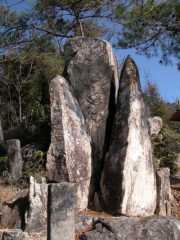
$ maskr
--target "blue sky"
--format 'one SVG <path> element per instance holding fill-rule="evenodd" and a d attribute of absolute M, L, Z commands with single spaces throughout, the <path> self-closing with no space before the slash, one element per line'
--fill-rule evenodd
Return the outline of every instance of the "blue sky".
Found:
<path fill-rule="evenodd" d="M 157 82 L 161 95 L 165 97 L 165 100 L 169 102 L 174 102 L 178 96 L 179 98 L 180 96 L 180 71 L 177 70 L 175 59 L 174 58 L 174 62 L 173 66 L 167 65 L 169 66 L 164 66 L 159 64 L 159 59 L 155 57 L 149 59 L 145 56 L 143 56 L 135 54 L 135 50 L 131 49 L 127 50 L 118 49 L 114 49 L 114 54 L 118 56 L 122 55 L 121 60 L 129 54 L 131 54 L 131 56 L 134 60 L 139 68 L 140 78 L 141 84 L 143 89 L 145 82 L 144 75 L 144 71 L 148 72 L 149 70 L 150 75 L 150 79 L 156 82 Z M 21 3 L 17 5 L 16 5 L 11 9 L 19 11 L 24 10 L 27 5 L 26 3 Z M 7 2 L 9 6 L 10 5 L 14 4 L 22 0 L 0 0 L 0 3 L 4 3 Z"/>

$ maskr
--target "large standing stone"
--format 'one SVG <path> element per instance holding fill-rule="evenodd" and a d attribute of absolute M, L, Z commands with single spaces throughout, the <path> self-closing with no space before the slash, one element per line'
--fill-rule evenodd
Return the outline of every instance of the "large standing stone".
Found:
<path fill-rule="evenodd" d="M 77 37 L 66 42 L 64 50 L 67 72 L 67 77 L 71 83 L 76 93 L 79 104 L 82 109 L 89 135 L 91 136 L 92 153 L 93 161 L 93 174 L 91 187 L 92 197 L 94 196 L 94 191 L 99 189 L 100 175 L 103 168 L 103 161 L 104 155 L 108 148 L 110 135 L 111 134 L 113 118 L 114 118 L 115 106 L 117 91 L 117 71 L 115 58 L 113 53 L 112 46 L 107 41 L 95 38 L 89 38 Z"/>
<path fill-rule="evenodd" d="M 39 228 L 37 229 L 42 229 L 46 226 L 47 220 L 47 213 L 48 185 L 46 184 L 40 184 L 36 183 L 36 181 L 34 177 L 30 176 L 29 198 L 29 210 L 26 217 L 26 231 L 30 231 Z"/>
<path fill-rule="evenodd" d="M 74 205 L 74 184 L 72 183 L 61 183 L 57 184 L 49 184 L 48 189 L 48 240 L 71 240 L 75 239 L 75 226 Z"/>
<path fill-rule="evenodd" d="M 88 204 L 88 200 L 91 176 L 91 152 L 90 137 L 87 135 L 85 123 L 83 115 L 78 103 L 73 94 L 67 82 L 62 76 L 57 76 L 50 83 L 51 116 L 51 142 L 49 150 L 47 156 L 47 162 L 46 166 L 47 170 L 47 176 L 49 180 L 59 182 L 70 182 L 75 183 L 75 210 L 78 212 L 86 209 Z"/>
<path fill-rule="evenodd" d="M 6 141 L 7 152 L 10 164 L 10 172 L 14 180 L 16 180 L 16 181 L 22 177 L 22 167 L 23 163 L 22 161 L 21 150 L 20 141 L 17 139 L 14 139 Z"/>
<path fill-rule="evenodd" d="M 146 112 L 146 107 L 144 101 L 140 84 L 138 69 L 136 65 L 129 54 L 125 61 L 121 74 L 117 106 L 117 110 L 114 123 L 110 149 L 106 155 L 104 168 L 101 177 L 101 189 L 107 207 L 110 212 L 114 214 L 123 214 L 131 216 L 147 216 L 153 214 L 156 206 L 156 183 L 153 153 L 149 125 Z"/>

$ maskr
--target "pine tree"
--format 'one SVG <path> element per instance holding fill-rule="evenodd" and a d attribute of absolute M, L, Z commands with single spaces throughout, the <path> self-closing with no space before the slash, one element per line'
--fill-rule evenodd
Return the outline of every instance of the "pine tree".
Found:
<path fill-rule="evenodd" d="M 121 5 L 117 7 L 116 15 L 117 21 L 121 22 L 122 16 L 123 18 L 122 27 L 119 32 L 119 36 L 118 45 L 123 48 L 131 48 L 135 47 L 138 54 L 145 54 L 149 57 L 154 56 L 158 56 L 161 52 L 160 63 L 166 64 L 171 63 L 170 57 L 173 56 L 177 58 L 178 62 L 178 67 L 180 71 L 180 8 L 180 4 L 179 0 L 166 0 L 162 1 L 150 0 L 139 0 L 137 1 L 133 1 L 133 5 L 129 8 L 123 11 Z"/>

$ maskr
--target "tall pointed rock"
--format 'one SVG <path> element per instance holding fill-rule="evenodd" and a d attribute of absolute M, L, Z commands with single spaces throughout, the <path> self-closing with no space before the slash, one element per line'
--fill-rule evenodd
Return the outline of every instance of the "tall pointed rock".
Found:
<path fill-rule="evenodd" d="M 46 167 L 47 171 L 47 176 L 50 181 L 63 182 L 70 182 L 75 183 L 74 197 L 75 199 L 75 211 L 78 212 L 86 209 L 88 205 L 89 192 L 91 176 L 92 173 L 91 168 L 91 151 L 90 138 L 86 132 L 86 128 L 84 118 L 81 110 L 77 101 L 74 97 L 72 89 L 64 78 L 60 76 L 56 76 L 50 83 L 50 91 L 51 113 L 51 143 L 48 151 Z"/>
<path fill-rule="evenodd" d="M 114 214 L 124 214 L 130 216 L 146 216 L 151 215 L 154 213 L 156 206 L 156 181 L 155 174 L 153 153 L 149 125 L 147 117 L 146 109 L 140 84 L 139 75 L 137 67 L 129 54 L 125 61 L 121 74 L 117 105 L 111 141 L 110 148 L 105 158 L 105 163 L 101 178 L 101 190 L 107 207 L 110 212 Z"/>
<path fill-rule="evenodd" d="M 69 40 L 65 45 L 64 52 L 67 71 L 65 74 L 71 83 L 76 93 L 77 99 L 82 110 L 88 131 L 89 136 L 91 137 L 91 141 L 93 164 L 93 175 L 91 185 L 91 190 L 93 194 L 95 187 L 97 191 L 99 185 L 101 172 L 103 168 L 103 159 L 108 146 L 108 139 L 111 132 L 111 128 L 115 111 L 115 106 L 117 91 L 117 71 L 115 58 L 113 53 L 112 46 L 107 41 L 95 38 L 88 38 L 79 37 Z M 108 124 L 108 132 L 106 127 Z"/>

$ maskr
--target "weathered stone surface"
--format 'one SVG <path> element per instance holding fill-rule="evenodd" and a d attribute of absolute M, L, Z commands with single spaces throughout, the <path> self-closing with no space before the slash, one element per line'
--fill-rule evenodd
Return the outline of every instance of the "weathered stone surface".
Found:
<path fill-rule="evenodd" d="M 41 230 L 43 231 L 34 232 L 36 231 L 27 232 L 23 232 L 23 240 L 36 240 L 34 239 L 38 240 L 36 239 L 41 240 L 47 240 L 47 230 Z"/>
<path fill-rule="evenodd" d="M 77 37 L 66 42 L 64 50 L 67 72 L 67 77 L 71 83 L 76 93 L 79 104 L 82 109 L 89 135 L 91 136 L 91 140 L 93 164 L 93 175 L 91 185 L 91 197 L 93 200 L 94 192 L 99 190 L 100 175 L 103 167 L 103 156 L 107 150 L 109 143 L 108 141 L 111 133 L 113 119 L 115 110 L 115 106 L 117 91 L 117 74 L 116 63 L 112 48 L 112 47 L 107 41 L 95 38 L 89 38 Z M 108 127 L 106 130 L 106 124 Z"/>
<path fill-rule="evenodd" d="M 180 219 L 175 217 L 167 217 L 159 216 L 155 217 L 147 218 L 143 220 L 128 218 L 120 217 L 122 218 L 101 218 L 95 222 L 95 230 L 86 233 L 80 236 L 79 240 L 96 240 L 94 239 L 103 240 L 136 240 L 134 239 L 141 240 L 158 240 L 162 239 L 167 240 L 180 240 Z"/>
<path fill-rule="evenodd" d="M 74 205 L 74 184 L 72 183 L 60 183 L 56 184 L 49 184 L 48 189 L 48 240 L 71 240 L 75 239 L 75 226 Z"/>
<path fill-rule="evenodd" d="M 22 177 L 22 167 L 23 163 L 22 161 L 21 150 L 20 141 L 17 139 L 14 139 L 6 141 L 7 153 L 9 158 L 10 166 L 10 172 L 14 180 L 16 180 L 16 181 Z"/>
<path fill-rule="evenodd" d="M 88 202 L 89 189 L 92 172 L 91 171 L 91 152 L 90 137 L 87 135 L 85 123 L 83 115 L 78 103 L 73 94 L 67 82 L 62 76 L 57 76 L 50 83 L 51 116 L 51 142 L 49 150 L 47 156 L 47 162 L 46 167 L 47 171 L 47 176 L 49 180 L 59 182 L 71 182 L 75 183 L 75 207 L 76 213 L 87 208 Z"/>
<path fill-rule="evenodd" d="M 150 126 L 151 135 L 155 135 L 159 133 L 163 126 L 163 122 L 161 117 L 157 116 L 153 117 L 148 118 L 148 119 Z"/>
<path fill-rule="evenodd" d="M 12 210 L 12 211 L 10 215 L 9 224 L 10 228 L 15 229 L 20 229 L 24 230 L 25 228 L 25 213 L 27 209 L 29 204 L 28 203 L 28 189 L 23 189 L 25 190 L 22 190 L 10 200 L 12 200 L 12 203 L 9 203 L 8 201 L 8 205 Z"/>
<path fill-rule="evenodd" d="M 138 69 L 130 55 L 126 59 L 121 74 L 117 106 L 117 111 L 115 117 L 110 147 L 109 151 L 106 155 L 104 168 L 101 177 L 101 190 L 108 210 L 113 214 L 123 214 L 131 216 L 147 216 L 153 214 L 156 206 L 156 183 L 153 152 L 152 148 L 150 132 L 145 105 L 140 84 Z"/>
<path fill-rule="evenodd" d="M 166 191 L 168 191 L 167 198 L 170 198 L 169 193 L 168 184 L 169 180 L 170 172 L 168 168 L 163 168 L 161 169 L 157 169 L 156 173 L 157 189 L 157 204 L 156 208 L 155 213 L 156 214 L 164 216 L 166 216 L 166 200 L 170 201 L 170 199 L 166 199 Z"/>
<path fill-rule="evenodd" d="M 28 144 L 21 149 L 22 156 L 23 160 L 28 161 L 28 160 L 33 158 L 35 153 L 40 150 L 41 150 L 43 146 L 38 144 L 39 143 L 34 142 L 30 144 Z"/>
<path fill-rule="evenodd" d="M 3 231 L 5 230 L 0 229 L 0 240 L 3 240 Z"/>
<path fill-rule="evenodd" d="M 26 221 L 26 230 L 27 232 L 35 229 L 41 229 L 46 228 L 45 224 L 47 221 L 47 211 L 48 185 L 46 184 L 40 184 L 36 183 L 36 181 L 31 175 L 30 179 L 29 194 L 29 211 L 27 212 Z"/>
<path fill-rule="evenodd" d="M 2 240 L 22 240 L 23 238 L 23 234 L 22 230 L 18 229 L 4 229 L 3 231 L 3 235 Z"/>

